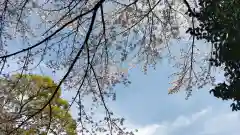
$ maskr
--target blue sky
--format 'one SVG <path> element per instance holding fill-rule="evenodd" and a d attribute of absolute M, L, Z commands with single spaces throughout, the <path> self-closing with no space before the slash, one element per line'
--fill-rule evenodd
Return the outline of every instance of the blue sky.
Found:
<path fill-rule="evenodd" d="M 175 70 L 169 66 L 167 59 L 158 62 L 156 70 L 149 69 L 147 75 L 145 75 L 140 67 L 133 68 L 129 72 L 129 78 L 132 83 L 127 87 L 118 84 L 115 88 L 117 95 L 116 102 L 109 102 L 108 104 L 115 114 L 122 116 L 126 118 L 127 126 L 134 129 L 138 127 L 139 131 L 136 135 L 227 135 L 237 135 L 240 131 L 238 127 L 240 124 L 240 112 L 231 112 L 230 103 L 216 98 L 209 94 L 210 87 L 206 87 L 202 89 L 193 91 L 193 95 L 187 100 L 185 100 L 186 95 L 184 91 L 173 95 L 168 95 L 168 89 L 171 85 L 168 83 L 172 81 L 169 77 Z M 70 100 L 73 95 L 68 91 L 63 93 L 63 97 Z M 216 77 L 217 81 L 223 80 L 223 76 L 217 72 Z M 73 108 L 72 113 L 76 118 L 77 110 Z M 178 43 L 173 46 L 179 45 Z M 204 42 L 200 42 L 200 45 Z"/>
<path fill-rule="evenodd" d="M 206 87 L 202 89 L 193 91 L 193 95 L 189 100 L 185 100 L 186 95 L 184 91 L 173 95 L 168 95 L 168 89 L 171 85 L 168 83 L 171 82 L 169 77 L 174 71 L 174 69 L 170 67 L 166 59 L 164 59 L 158 63 L 156 70 L 150 69 L 145 76 L 140 67 L 134 68 L 129 73 L 130 77 L 128 78 L 133 82 L 127 88 L 122 85 L 115 87 L 117 94 L 117 98 L 116 102 L 111 102 L 109 105 L 115 113 L 126 118 L 127 122 L 129 123 L 129 127 L 139 128 L 139 132 L 135 135 L 227 135 L 237 135 L 240 130 L 237 125 L 240 124 L 240 112 L 231 112 L 230 103 L 216 98 L 209 94 L 210 87 Z M 223 76 L 217 72 L 216 77 L 217 81 L 223 80 Z"/>
<path fill-rule="evenodd" d="M 119 86 L 116 87 L 117 93 L 117 101 L 111 104 L 111 106 L 119 115 L 123 116 L 134 125 L 134 124 L 141 128 L 140 129 L 139 135 L 143 135 L 141 131 L 146 135 L 209 135 L 226 135 L 224 134 L 235 135 L 240 131 L 236 125 L 240 124 L 240 113 L 232 112 L 228 102 L 224 102 L 219 99 L 217 99 L 209 94 L 209 88 L 205 88 L 194 92 L 192 97 L 188 100 L 185 100 L 185 93 L 183 92 L 173 95 L 168 95 L 167 91 L 170 86 L 168 77 L 172 72 L 167 62 L 163 61 L 158 64 L 157 70 L 149 70 L 148 74 L 144 75 L 140 68 L 136 68 L 131 71 L 130 74 L 131 85 L 127 87 Z M 220 75 L 217 79 L 221 79 Z"/>

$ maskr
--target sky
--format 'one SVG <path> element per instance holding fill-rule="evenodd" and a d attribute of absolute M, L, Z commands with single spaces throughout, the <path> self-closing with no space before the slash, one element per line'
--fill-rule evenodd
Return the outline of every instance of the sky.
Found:
<path fill-rule="evenodd" d="M 146 76 L 140 67 L 132 68 L 129 72 L 129 78 L 132 82 L 129 86 L 117 85 L 115 88 L 117 96 L 115 102 L 108 102 L 109 108 L 114 111 L 114 113 L 125 118 L 127 122 L 126 126 L 131 129 L 138 129 L 138 133 L 135 135 L 227 135 L 237 135 L 240 130 L 237 125 L 240 125 L 240 112 L 232 112 L 230 106 L 230 102 L 220 100 L 209 94 L 210 87 L 204 87 L 203 89 L 193 90 L 193 95 L 187 100 L 185 99 L 186 95 L 184 91 L 173 95 L 168 95 L 168 89 L 171 85 L 168 83 L 171 82 L 169 76 L 176 70 L 170 67 L 167 59 L 158 62 L 156 70 L 150 69 Z M 216 75 L 217 83 L 223 80 L 222 74 L 218 73 Z M 70 99 L 71 94 L 67 93 L 63 97 L 67 99 Z M 72 111 L 73 116 L 77 115 L 74 108 Z"/>
<path fill-rule="evenodd" d="M 229 102 L 224 102 L 216 98 L 209 94 L 209 88 L 204 88 L 200 90 L 195 90 L 189 100 L 185 100 L 186 94 L 183 92 L 173 95 L 168 95 L 167 91 L 170 86 L 168 76 L 172 73 L 166 62 L 163 62 L 158 64 L 157 70 L 149 70 L 148 74 L 144 75 L 140 68 L 136 68 L 131 71 L 130 74 L 131 85 L 127 87 L 120 86 L 116 87 L 117 94 L 117 98 L 116 102 L 112 103 L 111 106 L 118 114 L 125 117 L 129 121 L 131 126 L 140 128 L 138 133 L 135 135 L 227 135 L 237 135 L 240 130 L 237 125 L 240 124 L 240 112 L 231 112 L 231 110 Z M 218 80 L 222 79 L 222 76 L 217 76 Z"/>
<path fill-rule="evenodd" d="M 117 101 L 111 105 L 119 115 L 124 116 L 127 120 L 131 122 L 132 126 L 139 127 L 139 133 L 135 135 L 226 135 L 227 133 L 230 135 L 236 135 L 240 131 L 237 125 L 240 124 L 240 113 L 232 112 L 228 102 L 224 102 L 210 95 L 207 88 L 194 92 L 192 97 L 186 101 L 184 91 L 174 95 L 168 95 L 167 91 L 170 86 L 168 77 L 171 72 L 166 64 L 160 64 L 156 71 L 150 70 L 148 74 L 144 75 L 138 67 L 132 71 L 130 77 L 132 84 L 128 87 L 125 88 L 120 86 L 116 88 L 117 90 Z"/>

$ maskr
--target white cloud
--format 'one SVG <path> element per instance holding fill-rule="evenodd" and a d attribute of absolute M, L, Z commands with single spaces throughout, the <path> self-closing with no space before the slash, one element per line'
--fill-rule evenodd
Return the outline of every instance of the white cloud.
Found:
<path fill-rule="evenodd" d="M 202 133 L 200 134 L 205 135 L 224 135 L 226 134 L 231 135 L 235 135 L 239 134 L 240 130 L 239 128 L 240 122 L 240 113 L 238 112 L 227 112 L 229 113 L 224 112 L 223 113 L 216 115 L 210 119 L 205 122 L 203 126 L 204 126 L 204 129 Z"/>
<path fill-rule="evenodd" d="M 154 125 L 152 125 L 146 126 L 139 129 L 139 131 L 135 134 L 138 135 L 154 135 L 158 130 L 158 135 L 167 135 L 167 129 L 166 131 L 167 127 L 163 125 L 152 124 Z"/>
<path fill-rule="evenodd" d="M 225 134 L 231 135 L 235 135 L 239 134 L 240 130 L 239 126 L 240 124 L 240 112 L 223 111 L 227 108 L 209 108 L 211 107 L 203 109 L 202 110 L 193 114 L 186 116 L 181 116 L 181 115 L 174 120 L 173 121 L 169 121 L 163 122 L 160 124 L 153 124 L 144 126 L 140 126 L 132 124 L 132 126 L 130 123 L 128 127 L 134 128 L 138 128 L 138 133 L 134 134 L 137 135 L 194 135 L 227 135 Z"/>
<path fill-rule="evenodd" d="M 171 123 L 171 127 L 175 128 L 173 129 L 186 127 L 190 125 L 205 115 L 211 110 L 211 108 L 207 108 L 205 109 L 204 109 L 196 113 L 191 115 L 192 116 L 179 116 L 176 120 Z"/>

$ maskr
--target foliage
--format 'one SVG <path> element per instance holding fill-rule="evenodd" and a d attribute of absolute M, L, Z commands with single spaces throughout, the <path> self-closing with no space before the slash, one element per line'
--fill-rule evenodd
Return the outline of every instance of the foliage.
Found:
<path fill-rule="evenodd" d="M 9 134 L 15 127 L 19 126 L 19 122 L 23 120 L 37 112 L 47 101 L 48 103 L 48 98 L 52 96 L 57 85 L 54 82 L 51 78 L 43 76 L 35 75 L 22 75 L 18 74 L 11 76 L 8 80 L 4 79 L 1 79 L 1 111 L 0 113 L 2 117 L 0 118 L 1 124 L 0 132 L 2 133 Z M 55 94 L 54 98 L 43 111 L 37 115 L 33 117 L 18 130 L 17 134 L 21 134 L 25 135 L 32 134 L 41 134 L 43 135 L 48 133 L 57 134 L 61 134 L 76 135 L 76 122 L 68 112 L 69 105 L 67 101 L 61 98 L 61 90 L 59 90 L 57 94 Z"/>
<path fill-rule="evenodd" d="M 200 8 L 199 12 L 196 12 L 190 9 L 189 8 L 188 14 L 193 17 L 197 19 L 199 23 L 199 26 L 195 28 L 190 28 L 188 31 L 191 35 L 196 36 L 197 39 L 204 39 L 212 44 L 212 54 L 210 60 L 212 66 L 223 67 L 225 73 L 224 75 L 226 79 L 223 83 L 219 83 L 215 88 L 210 91 L 213 92 L 214 96 L 220 98 L 224 100 L 233 100 L 233 103 L 231 104 L 232 110 L 240 110 L 240 90 L 239 92 L 240 87 L 239 83 L 240 73 L 240 55 L 239 51 L 240 49 L 238 45 L 240 41 L 239 34 L 240 36 L 240 24 L 238 20 L 240 19 L 240 9 L 239 11 L 240 2 L 236 0 L 199 0 L 199 4 Z"/>

